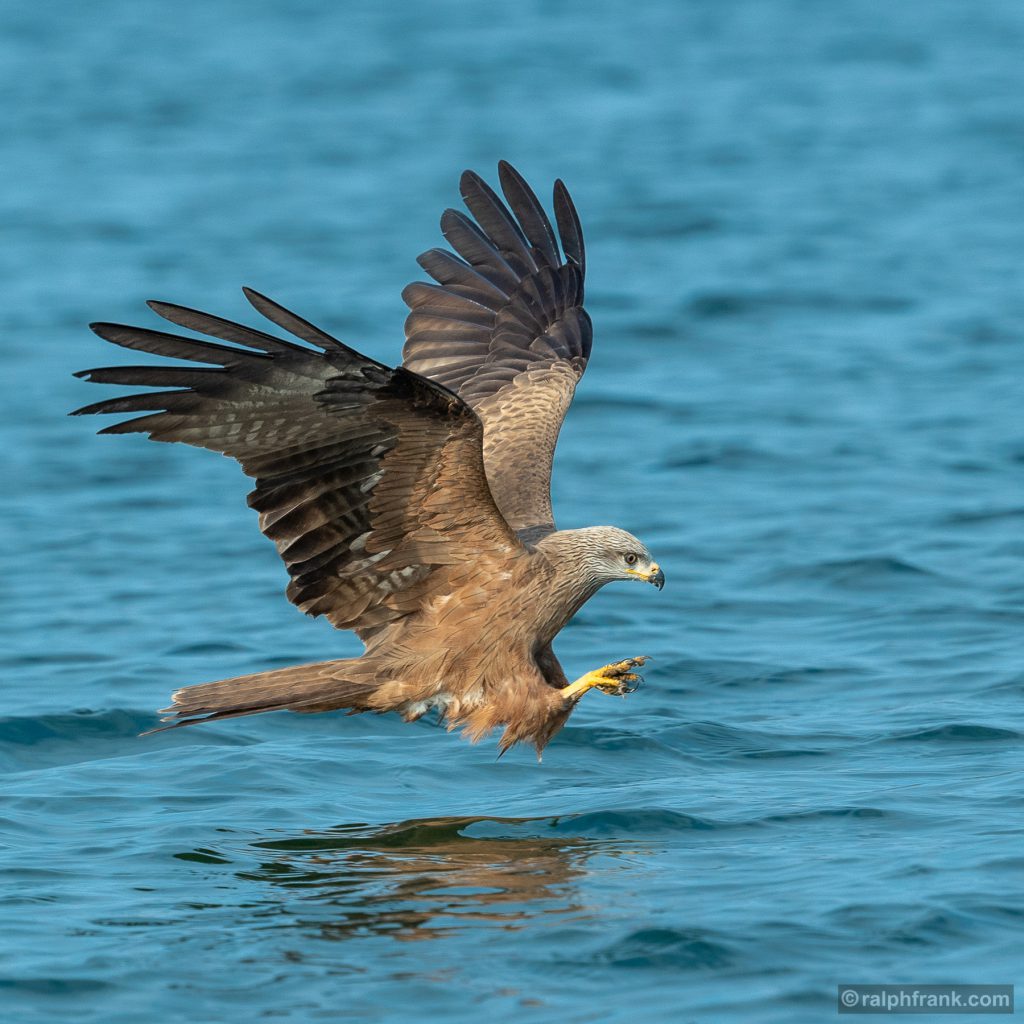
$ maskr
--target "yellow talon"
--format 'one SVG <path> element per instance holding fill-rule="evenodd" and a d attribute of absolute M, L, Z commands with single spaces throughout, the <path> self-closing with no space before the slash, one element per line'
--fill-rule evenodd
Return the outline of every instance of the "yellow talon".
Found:
<path fill-rule="evenodd" d="M 579 679 L 563 688 L 560 693 L 567 699 L 579 700 L 589 689 L 597 688 L 606 694 L 624 696 L 635 691 L 642 681 L 642 677 L 631 669 L 642 666 L 650 659 L 646 655 L 613 663 L 587 673 Z"/>

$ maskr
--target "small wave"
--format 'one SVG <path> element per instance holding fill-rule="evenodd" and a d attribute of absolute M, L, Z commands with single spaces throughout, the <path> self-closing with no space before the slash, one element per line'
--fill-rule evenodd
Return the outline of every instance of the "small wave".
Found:
<path fill-rule="evenodd" d="M 842 818 L 871 819 L 878 819 L 896 817 L 892 813 L 873 807 L 852 807 L 820 808 L 774 814 L 758 819 L 758 823 L 771 824 L 783 824 L 795 822 L 804 822 Z"/>
<path fill-rule="evenodd" d="M 111 983 L 98 979 L 57 977 L 25 977 L 21 978 L 0 978 L 0 990 L 17 993 L 22 993 L 40 996 L 72 996 L 105 991 L 113 987 Z"/>
<path fill-rule="evenodd" d="M 1008 729 L 969 723 L 950 723 L 944 725 L 895 734 L 886 738 L 893 742 L 914 741 L 964 742 L 981 740 L 986 741 L 1003 741 L 1021 739 L 1021 733 Z"/>
<path fill-rule="evenodd" d="M 1009 679 L 994 683 L 987 688 L 989 693 L 1001 693 L 1024 694 L 1024 676 L 1016 676 Z"/>
<path fill-rule="evenodd" d="M 948 945 L 962 941 L 974 932 L 974 927 L 978 922 L 970 916 L 943 909 L 930 909 L 890 933 L 889 938 L 894 944 L 915 946 Z"/>
<path fill-rule="evenodd" d="M 857 296 L 836 292 L 778 292 L 707 292 L 696 295 L 688 304 L 687 312 L 696 318 L 711 319 L 751 315 L 779 309 L 818 311 L 880 312 L 884 313 L 903 312 L 913 307 L 912 301 L 905 297 L 890 295 L 871 295 Z"/>
<path fill-rule="evenodd" d="M 607 726 L 591 726 L 571 725 L 564 730 L 559 739 L 561 745 L 567 747 L 571 746 L 597 750 L 654 754 L 658 753 L 675 754 L 675 748 L 664 743 L 653 736 Z"/>
<path fill-rule="evenodd" d="M 99 712 L 88 709 L 82 709 L 74 712 L 0 718 L 0 743 L 27 746 L 54 740 L 78 740 L 102 737 L 108 738 L 126 736 L 137 737 L 138 733 L 152 726 L 154 715 L 150 713 L 115 709 Z"/>
<path fill-rule="evenodd" d="M 815 757 L 823 757 L 828 756 L 828 751 L 815 748 L 779 748 L 775 749 L 765 749 L 740 752 L 740 757 L 757 760 L 770 760 Z"/>
<path fill-rule="evenodd" d="M 646 928 L 631 932 L 592 955 L 591 962 L 617 968 L 670 968 L 680 970 L 695 970 L 726 967 L 735 962 L 736 952 L 715 933 L 705 929 Z"/>
<path fill-rule="evenodd" d="M 0 656 L 0 665 L 12 668 L 28 667 L 40 665 L 83 665 L 109 663 L 114 660 L 112 655 L 101 652 L 88 652 L 76 651 L 56 652 L 38 651 Z"/>
<path fill-rule="evenodd" d="M 689 684 L 698 685 L 703 688 L 711 686 L 724 688 L 761 687 L 768 685 L 791 685 L 805 683 L 820 685 L 826 681 L 852 680 L 861 674 L 858 670 L 839 665 L 826 667 L 820 666 L 787 667 L 765 662 L 717 659 L 674 658 L 663 663 L 659 662 L 659 674 L 666 678 L 684 677 Z"/>
<path fill-rule="evenodd" d="M 1006 870 L 1014 872 L 1024 871 L 1024 856 L 1009 856 L 989 860 L 979 865 L 979 867 L 988 870 Z"/>
<path fill-rule="evenodd" d="M 551 828 L 561 833 L 591 837 L 621 836 L 626 837 L 650 837 L 687 831 L 706 831 L 728 827 L 725 823 L 662 808 L 630 808 L 626 809 L 609 809 L 552 818 L 550 822 Z"/>
<path fill-rule="evenodd" d="M 194 654 L 201 655 L 246 653 L 251 649 L 242 644 L 227 642 L 217 642 L 211 641 L 177 645 L 165 652 L 169 655 L 185 655 Z"/>
<path fill-rule="evenodd" d="M 665 729 L 660 733 L 663 739 L 671 740 L 674 745 L 683 745 L 688 749 L 700 751 L 734 751 L 740 748 L 754 744 L 760 745 L 768 739 L 767 735 L 710 721 L 698 721 Z"/>
<path fill-rule="evenodd" d="M 250 741 L 237 736 L 206 731 L 200 736 L 181 735 L 194 730 L 175 731 L 164 736 L 141 738 L 140 734 L 160 723 L 152 712 L 121 709 L 97 710 L 83 709 L 74 712 L 0 718 L 0 759 L 7 769 L 30 770 L 145 753 L 169 744 L 244 745 Z"/>
<path fill-rule="evenodd" d="M 618 412 L 632 416 L 636 414 L 637 405 L 635 396 L 624 397 L 606 392 L 599 392 L 574 399 L 573 410 L 582 417 L 591 416 L 605 423 L 611 414 Z M 644 399 L 644 406 L 647 411 L 657 410 L 667 415 L 677 412 L 678 408 L 674 400 L 660 399 L 656 396 L 646 395 Z"/>
<path fill-rule="evenodd" d="M 926 947 L 947 945 L 960 942 L 974 932 L 980 920 L 945 907 L 936 907 L 905 904 L 851 904 L 832 911 L 829 916 L 845 928 L 860 934 L 870 932 L 877 936 L 877 940 L 881 948 L 911 946 Z"/>
<path fill-rule="evenodd" d="M 943 575 L 901 559 L 889 556 L 868 556 L 860 558 L 818 562 L 776 570 L 767 576 L 766 582 L 814 582 L 855 589 L 885 587 L 927 581 L 947 581 Z"/>
<path fill-rule="evenodd" d="M 944 517 L 939 522 L 944 525 L 971 525 L 1017 519 L 1024 517 L 1024 508 L 1015 507 L 1007 509 L 980 509 L 975 511 L 954 513 Z"/>
<path fill-rule="evenodd" d="M 784 463 L 787 459 L 778 453 L 759 447 L 737 443 L 709 443 L 697 441 L 673 448 L 659 463 L 662 469 L 690 469 L 711 466 L 729 469 L 745 469 L 761 466 L 773 467 Z"/>
<path fill-rule="evenodd" d="M 780 734 L 728 726 L 713 722 L 694 722 L 680 727 L 672 727 L 661 732 L 658 737 L 664 741 L 671 740 L 671 745 L 694 754 L 704 753 L 755 759 L 762 758 L 811 757 L 828 755 L 826 749 L 808 744 L 806 736 Z"/>

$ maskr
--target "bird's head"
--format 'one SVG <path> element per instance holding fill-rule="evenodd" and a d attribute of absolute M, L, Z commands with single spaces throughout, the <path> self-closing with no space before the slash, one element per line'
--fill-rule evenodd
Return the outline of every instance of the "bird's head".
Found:
<path fill-rule="evenodd" d="M 599 526 L 570 532 L 578 536 L 581 567 L 589 574 L 597 586 L 618 580 L 637 580 L 653 584 L 660 590 L 664 587 L 665 579 L 663 572 L 643 543 L 626 531 L 610 526 Z"/>

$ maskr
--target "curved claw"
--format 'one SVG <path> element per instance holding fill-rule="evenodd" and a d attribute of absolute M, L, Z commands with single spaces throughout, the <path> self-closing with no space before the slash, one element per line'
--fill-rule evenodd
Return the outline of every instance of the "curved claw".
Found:
<path fill-rule="evenodd" d="M 641 667 L 650 659 L 649 656 L 639 656 L 622 660 L 622 661 L 605 666 L 601 669 L 597 670 L 598 675 L 610 677 L 619 677 L 623 674 L 628 673 L 632 668 Z"/>
<path fill-rule="evenodd" d="M 642 666 L 651 659 L 647 656 L 639 656 L 610 664 L 588 673 L 580 679 L 562 689 L 561 694 L 568 699 L 578 700 L 589 689 L 596 688 L 609 695 L 622 696 L 635 692 L 643 681 L 642 676 L 631 670 Z"/>
<path fill-rule="evenodd" d="M 615 678 L 610 678 L 605 683 L 599 682 L 595 684 L 598 689 L 607 694 L 617 696 L 625 696 L 636 691 L 644 681 L 642 676 L 636 673 L 627 673 Z"/>

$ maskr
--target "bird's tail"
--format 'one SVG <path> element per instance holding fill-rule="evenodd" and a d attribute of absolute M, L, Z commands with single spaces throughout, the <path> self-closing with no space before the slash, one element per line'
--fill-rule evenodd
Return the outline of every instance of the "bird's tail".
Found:
<path fill-rule="evenodd" d="M 363 674 L 353 668 L 360 659 L 345 659 L 296 666 L 186 687 L 173 692 L 171 705 L 160 710 L 164 722 L 172 723 L 142 734 L 148 734 L 198 723 L 285 709 L 297 712 L 308 713 L 348 708 L 358 711 L 367 709 L 366 701 L 375 691 L 377 684 L 358 677 Z"/>

